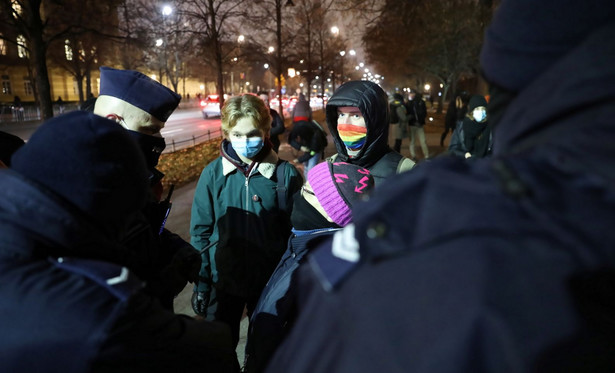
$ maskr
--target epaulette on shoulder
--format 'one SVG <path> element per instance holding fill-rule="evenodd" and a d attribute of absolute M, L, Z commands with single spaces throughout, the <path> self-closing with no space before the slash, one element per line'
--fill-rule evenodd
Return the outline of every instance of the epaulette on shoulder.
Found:
<path fill-rule="evenodd" d="M 106 289 L 116 297 L 125 302 L 132 295 L 143 287 L 143 282 L 136 276 L 129 271 L 128 268 L 109 262 L 78 258 L 61 257 L 59 258 L 49 258 L 50 262 L 60 269 L 86 277 Z"/>
<path fill-rule="evenodd" d="M 358 265 L 360 257 L 359 250 L 359 244 L 354 235 L 354 225 L 350 224 L 343 229 L 335 233 L 331 244 L 324 245 L 316 249 L 309 257 L 309 263 L 319 279 L 320 283 L 326 291 L 330 291 L 340 284 L 354 268 Z"/>

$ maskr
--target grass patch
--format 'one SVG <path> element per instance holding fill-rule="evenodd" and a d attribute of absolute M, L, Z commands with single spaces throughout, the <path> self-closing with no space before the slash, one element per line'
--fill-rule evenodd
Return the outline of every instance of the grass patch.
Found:
<path fill-rule="evenodd" d="M 176 187 L 180 187 L 195 180 L 197 180 L 205 166 L 215 159 L 220 155 L 220 146 L 221 138 L 207 141 L 198 145 L 171 153 L 162 154 L 157 167 L 165 176 L 162 181 L 165 191 L 172 183 Z"/>

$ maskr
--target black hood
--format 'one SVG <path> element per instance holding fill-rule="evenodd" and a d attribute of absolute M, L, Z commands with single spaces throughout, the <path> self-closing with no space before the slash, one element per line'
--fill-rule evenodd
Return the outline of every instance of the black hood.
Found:
<path fill-rule="evenodd" d="M 393 151 L 388 147 L 389 113 L 388 96 L 377 84 L 367 81 L 350 81 L 340 86 L 329 100 L 326 107 L 326 118 L 327 124 L 334 141 L 338 154 L 337 160 L 346 162 L 369 168 L 388 152 Z M 356 157 L 349 159 L 347 153 L 346 148 L 337 131 L 337 107 L 358 107 L 365 119 L 367 130 L 366 144 Z"/>

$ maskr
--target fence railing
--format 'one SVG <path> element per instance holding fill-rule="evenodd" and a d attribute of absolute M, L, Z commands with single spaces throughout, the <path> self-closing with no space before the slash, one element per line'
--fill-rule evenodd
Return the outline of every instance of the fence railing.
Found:
<path fill-rule="evenodd" d="M 167 153 L 171 153 L 187 148 L 192 147 L 212 139 L 221 138 L 222 136 L 222 131 L 220 128 L 216 130 L 208 130 L 204 134 L 196 136 L 194 135 L 190 138 L 184 140 L 176 141 L 172 139 L 166 142 L 166 146 L 163 154 Z"/>
<path fill-rule="evenodd" d="M 30 121 L 38 121 L 42 120 L 40 109 L 37 105 L 26 104 L 26 105 L 19 107 L 12 105 L 0 105 L 0 123 L 10 123 Z M 54 116 L 67 112 L 79 109 L 79 103 L 68 103 L 63 105 L 54 104 L 52 108 Z"/>

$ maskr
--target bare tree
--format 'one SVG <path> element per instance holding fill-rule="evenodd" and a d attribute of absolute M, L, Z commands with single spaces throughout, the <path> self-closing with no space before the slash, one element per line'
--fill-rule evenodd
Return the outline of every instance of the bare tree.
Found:
<path fill-rule="evenodd" d="M 241 6 L 247 2 L 244 0 L 190 0 L 182 2 L 181 11 L 190 25 L 190 29 L 194 36 L 200 39 L 200 56 L 206 63 L 215 68 L 217 73 L 216 85 L 220 100 L 221 106 L 224 101 L 224 69 L 227 63 L 226 59 L 235 44 L 232 31 L 236 29 L 241 16 Z"/>
<path fill-rule="evenodd" d="M 428 76 L 437 78 L 444 88 L 442 99 L 445 99 L 450 88 L 454 88 L 459 78 L 465 74 L 475 74 L 478 70 L 478 56 L 486 19 L 492 12 L 485 12 L 483 2 L 476 0 L 440 0 L 436 1 L 418 0 L 411 2 L 403 2 L 388 0 L 381 10 L 380 17 L 368 30 L 364 38 L 369 58 L 382 71 L 386 71 L 389 81 L 401 83 L 410 79 L 421 80 Z"/>
<path fill-rule="evenodd" d="M 294 41 L 298 26 L 293 20 L 294 8 L 294 3 L 290 0 L 259 0 L 254 2 L 253 6 L 244 14 L 244 18 L 252 28 L 260 31 L 249 36 L 250 42 L 257 46 L 260 46 L 260 55 L 269 62 L 276 80 L 276 89 L 277 95 L 281 98 L 284 78 L 284 73 L 290 65 L 291 61 L 297 56 Z M 283 115 L 282 99 L 280 99 L 278 111 Z M 273 50 L 269 52 L 269 46 L 273 46 Z"/>
<path fill-rule="evenodd" d="M 42 19 L 41 6 L 42 0 L 0 0 L 0 10 L 4 18 L 7 25 L 26 38 L 27 44 L 21 46 L 27 49 L 30 62 L 34 78 L 39 105 L 42 113 L 43 119 L 50 119 L 53 115 L 51 93 L 46 57 L 48 44 L 52 37 L 45 33 L 47 22 Z"/>

